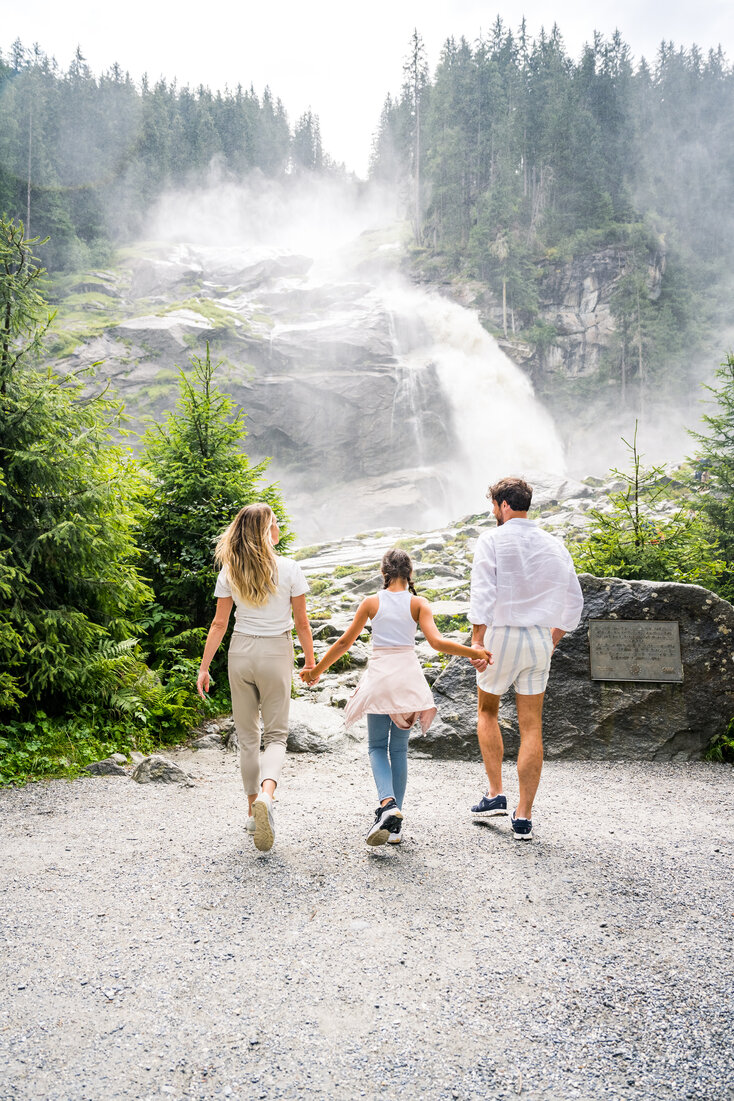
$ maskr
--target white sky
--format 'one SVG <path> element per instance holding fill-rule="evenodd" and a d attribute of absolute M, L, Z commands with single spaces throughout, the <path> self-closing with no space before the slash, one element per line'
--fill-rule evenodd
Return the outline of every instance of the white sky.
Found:
<path fill-rule="evenodd" d="M 259 94 L 267 83 L 284 104 L 292 124 L 309 107 L 320 117 L 324 147 L 332 156 L 360 174 L 365 175 L 371 142 L 386 93 L 398 91 L 411 33 L 416 26 L 424 39 L 432 71 L 448 35 L 473 41 L 488 30 L 499 12 L 505 24 L 515 29 L 525 14 L 531 38 L 555 20 L 574 59 L 595 29 L 608 36 L 618 27 L 636 57 L 653 58 L 662 39 L 688 46 L 695 42 L 704 50 L 722 44 L 731 63 L 734 46 L 734 16 L 730 0 L 703 0 L 685 4 L 680 0 L 664 5 L 657 0 L 599 0 L 593 5 L 572 0 L 512 0 L 497 6 L 482 0 L 376 0 L 362 5 L 343 0 L 220 0 L 212 6 L 166 0 L 132 0 L 115 4 L 92 0 L 4 0 L 0 44 L 5 54 L 17 36 L 27 47 L 36 42 L 66 68 L 78 43 L 95 73 L 117 61 L 137 80 L 145 71 L 153 81 L 161 76 L 194 86 L 203 83 L 213 89 L 253 84 Z"/>

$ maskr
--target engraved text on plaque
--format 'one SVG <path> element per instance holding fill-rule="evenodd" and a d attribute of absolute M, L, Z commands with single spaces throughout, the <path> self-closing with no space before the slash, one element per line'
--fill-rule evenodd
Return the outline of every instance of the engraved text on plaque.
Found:
<path fill-rule="evenodd" d="M 589 630 L 591 679 L 608 681 L 683 682 L 683 669 L 680 649 L 679 626 L 677 621 L 666 621 L 589 619 Z"/>

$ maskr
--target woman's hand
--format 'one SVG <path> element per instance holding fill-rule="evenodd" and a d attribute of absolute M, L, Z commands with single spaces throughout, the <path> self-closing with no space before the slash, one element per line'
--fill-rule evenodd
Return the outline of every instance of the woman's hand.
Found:
<path fill-rule="evenodd" d="M 299 675 L 304 683 L 308 685 L 316 684 L 320 678 L 320 674 L 315 674 L 315 666 L 306 666 L 300 671 Z"/>
<path fill-rule="evenodd" d="M 207 669 L 200 669 L 197 678 L 197 692 L 203 700 L 207 699 L 206 693 L 209 693 L 211 681 L 209 673 Z"/>

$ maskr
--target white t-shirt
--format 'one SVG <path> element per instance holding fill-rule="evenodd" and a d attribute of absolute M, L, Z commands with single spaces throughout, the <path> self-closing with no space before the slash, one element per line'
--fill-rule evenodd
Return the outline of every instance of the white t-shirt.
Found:
<path fill-rule="evenodd" d="M 257 636 L 274 637 L 289 631 L 293 628 L 291 597 L 303 595 L 309 591 L 309 586 L 301 567 L 293 560 L 276 556 L 277 568 L 277 589 L 264 604 L 257 606 L 244 603 L 241 599 L 229 586 L 226 568 L 221 569 L 217 579 L 214 594 L 217 598 L 233 598 L 236 606 L 234 632 Z"/>

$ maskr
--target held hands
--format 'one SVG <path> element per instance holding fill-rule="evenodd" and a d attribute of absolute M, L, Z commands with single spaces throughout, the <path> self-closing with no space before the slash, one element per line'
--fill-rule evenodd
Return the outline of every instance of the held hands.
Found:
<path fill-rule="evenodd" d="M 315 666 L 305 666 L 299 673 L 301 680 L 308 685 L 315 685 L 320 680 L 320 674 L 315 674 Z"/>
<path fill-rule="evenodd" d="M 492 653 L 478 644 L 472 644 L 471 648 L 477 652 L 477 657 L 473 659 L 469 659 L 471 664 L 478 672 L 482 672 L 486 669 L 488 665 L 493 664 L 493 660 Z"/>

